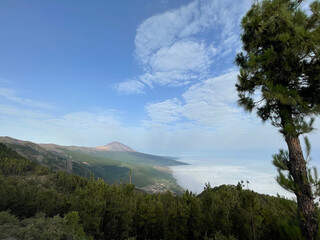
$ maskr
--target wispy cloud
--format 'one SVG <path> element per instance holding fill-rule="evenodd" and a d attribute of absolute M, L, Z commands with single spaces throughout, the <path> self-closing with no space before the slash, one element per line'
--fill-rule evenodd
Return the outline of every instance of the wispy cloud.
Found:
<path fill-rule="evenodd" d="M 50 109 L 53 107 L 49 104 L 45 103 L 31 99 L 19 97 L 17 92 L 15 90 L 8 88 L 0 87 L 0 96 L 1 96 L 13 102 L 24 105 L 36 108 L 49 109 Z"/>
<path fill-rule="evenodd" d="M 117 113 L 111 110 L 100 110 L 73 112 L 68 113 L 58 116 L 52 116 L 51 114 L 41 111 L 33 111 L 13 106 L 0 104 L 0 135 L 4 135 L 37 142 L 50 142 L 71 145 L 81 145 L 92 146 L 99 145 L 110 142 L 114 140 L 124 140 L 126 139 L 125 135 L 131 133 L 129 128 L 125 130 Z"/>
<path fill-rule="evenodd" d="M 143 122 L 148 130 L 157 136 L 166 139 L 179 149 L 179 142 L 185 144 L 185 148 L 202 149 L 227 149 L 231 147 L 234 149 L 245 149 L 249 146 L 255 146 L 255 149 L 272 148 L 278 148 L 282 146 L 280 134 L 277 134 L 277 130 L 268 124 L 263 125 L 260 120 L 254 114 L 246 114 L 236 105 L 237 95 L 234 84 L 237 78 L 237 70 L 231 70 L 226 73 L 214 78 L 210 78 L 202 81 L 191 86 L 178 98 L 168 99 L 164 101 L 149 103 L 144 107 L 149 118 Z M 161 133 L 155 130 L 161 128 Z"/>
<path fill-rule="evenodd" d="M 189 40 L 187 41 L 180 41 L 176 42 L 170 46 L 163 47 L 153 54 L 145 67 L 146 73 L 140 77 L 140 80 L 150 86 L 154 84 L 176 86 L 188 84 L 190 80 L 198 79 L 206 75 L 212 62 L 212 58 L 217 52 L 217 50 L 211 46 L 207 46 L 204 42 L 193 41 Z"/>
<path fill-rule="evenodd" d="M 241 112 L 239 108 L 235 106 L 236 98 L 235 88 L 234 86 L 237 76 L 237 72 L 231 72 L 215 78 L 211 78 L 200 83 L 193 85 L 182 95 L 186 103 L 183 107 L 182 111 L 185 117 L 191 120 L 194 120 L 204 125 L 209 126 L 220 126 L 223 124 L 230 123 L 230 119 L 239 119 Z"/>
<path fill-rule="evenodd" d="M 29 110 L 25 109 L 10 105 L 2 104 L 0 104 L 0 114 L 4 117 L 24 118 L 45 119 L 50 115 L 42 111 L 33 110 Z"/>
<path fill-rule="evenodd" d="M 141 76 L 137 77 L 137 81 L 140 81 L 146 85 L 139 85 L 142 87 L 158 85 L 179 86 L 190 84 L 192 82 L 207 77 L 210 72 L 210 67 L 220 58 L 219 54 L 222 55 L 230 54 L 238 50 L 240 45 L 239 36 L 239 22 L 241 17 L 252 3 L 248 0 L 244 1 L 240 4 L 236 4 L 231 0 L 222 1 L 204 0 L 196 0 L 177 9 L 168 11 L 151 17 L 142 22 L 137 29 L 135 40 L 135 44 L 136 48 L 135 53 L 137 59 L 140 63 L 144 72 Z M 210 34 L 211 41 L 205 41 L 201 34 Z M 141 93 L 143 89 L 139 88 L 139 91 L 132 91 L 129 93 Z M 124 89 L 118 88 L 119 92 Z"/>
<path fill-rule="evenodd" d="M 117 90 L 120 92 L 127 94 L 139 94 L 144 93 L 144 90 L 143 90 L 145 86 L 142 82 L 135 80 L 128 80 L 123 82 L 122 82 L 116 85 L 115 86 L 116 90 Z"/>
<path fill-rule="evenodd" d="M 105 128 L 107 129 L 111 127 L 119 127 L 121 124 L 117 117 L 116 117 L 112 111 L 96 112 L 87 112 L 84 111 L 80 112 L 72 112 L 64 115 L 58 118 L 49 119 L 45 120 L 51 125 L 55 125 L 59 127 L 84 131 L 89 131 L 96 128 Z"/>
<path fill-rule="evenodd" d="M 165 124 L 172 122 L 179 120 L 179 119 L 181 115 L 181 103 L 176 99 L 170 99 L 163 102 L 155 103 L 151 103 L 147 104 L 145 108 L 148 115 L 151 119 L 152 122 L 157 123 L 167 123 Z"/>
<path fill-rule="evenodd" d="M 173 99 L 153 105 L 151 103 L 147 108 L 151 118 L 142 125 L 125 126 L 118 112 L 107 110 L 103 111 L 99 110 L 72 112 L 57 116 L 41 111 L 32 111 L 8 105 L 0 105 L 0 134 L 31 141 L 49 143 L 49 142 L 67 145 L 74 145 L 95 146 L 102 145 L 115 140 L 122 142 L 138 150 L 156 154 L 159 153 L 164 154 L 200 151 L 213 151 L 217 149 L 234 149 L 247 149 L 249 145 L 257 149 L 273 148 L 277 149 L 282 146 L 283 141 L 277 133 L 276 129 L 263 125 L 253 126 L 249 130 L 243 129 L 243 126 L 236 123 L 228 125 L 230 121 L 226 122 L 226 128 L 217 130 L 201 124 L 189 123 L 180 120 L 184 117 L 181 112 L 182 104 L 178 99 Z M 167 126 L 172 123 L 174 126 Z"/>
<path fill-rule="evenodd" d="M 249 115 L 244 115 L 241 109 L 236 105 L 237 95 L 234 87 L 237 77 L 237 71 L 230 71 L 218 77 L 208 79 L 192 85 L 182 94 L 180 102 L 177 98 L 165 100 L 164 102 L 150 103 L 146 105 L 146 111 L 151 121 L 158 123 L 169 124 L 177 120 L 182 117 L 186 120 L 192 121 L 205 127 L 228 127 L 241 124 L 242 128 L 255 122 Z"/>
<path fill-rule="evenodd" d="M 144 64 L 148 64 L 150 57 L 156 52 L 165 46 L 169 46 L 179 39 L 183 37 L 190 36 L 191 32 L 187 33 L 187 29 L 193 21 L 194 15 L 194 11 L 197 11 L 197 5 L 199 4 L 195 1 L 187 5 L 172 11 L 168 11 L 164 13 L 153 16 L 147 19 L 138 27 L 136 37 L 135 36 L 136 55 L 139 61 L 140 61 Z M 191 33 L 196 33 L 198 30 L 194 31 Z"/>

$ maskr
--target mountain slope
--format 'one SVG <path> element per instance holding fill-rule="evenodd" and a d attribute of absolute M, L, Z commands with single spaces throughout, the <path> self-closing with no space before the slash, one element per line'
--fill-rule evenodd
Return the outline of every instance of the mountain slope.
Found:
<path fill-rule="evenodd" d="M 96 147 L 97 150 L 104 151 L 112 151 L 129 152 L 136 152 L 133 149 L 119 142 L 114 142 L 110 143 L 104 146 L 100 146 Z"/>
<path fill-rule="evenodd" d="M 113 142 L 101 147 L 87 147 L 67 146 L 63 146 L 52 144 L 38 144 L 40 146 L 48 151 L 58 154 L 67 155 L 73 154 L 74 160 L 83 162 L 91 155 L 90 161 L 96 163 L 107 165 L 113 165 L 119 163 L 119 162 L 124 163 L 139 164 L 157 166 L 167 166 L 186 165 L 186 163 L 175 160 L 169 157 L 157 156 L 149 154 L 143 153 L 138 152 L 127 146 L 121 143 L 117 142 Z"/>
<path fill-rule="evenodd" d="M 64 170 L 68 172 L 72 172 L 72 161 L 65 156 L 60 154 L 55 154 L 51 152 L 48 151 L 37 144 L 28 141 L 24 141 L 15 139 L 8 137 L 2 137 L 1 136 L 0 141 L 1 142 L 6 145 L 10 148 L 14 150 L 18 153 L 26 158 L 38 163 L 42 165 L 51 167 L 55 169 Z"/>
<path fill-rule="evenodd" d="M 63 146 L 52 144 L 36 144 L 31 142 L 23 141 L 7 137 L 0 137 L 0 141 L 23 156 L 42 165 L 51 167 L 54 169 L 70 172 L 87 177 L 93 173 L 95 176 L 103 179 L 109 183 L 129 182 L 131 172 L 132 183 L 137 187 L 147 192 L 160 192 L 169 190 L 180 194 L 183 190 L 176 182 L 168 166 L 186 164 L 170 158 L 151 155 L 137 152 L 125 145 L 118 142 L 111 143 L 102 147 L 91 147 Z"/>
<path fill-rule="evenodd" d="M 117 160 L 123 162 L 135 164 L 153 165 L 164 166 L 172 166 L 181 165 L 185 165 L 187 164 L 182 162 L 174 160 L 168 157 L 157 156 L 138 152 L 133 152 L 113 151 L 98 151 L 94 152 L 90 152 L 87 154 L 94 156 L 105 158 L 109 158 Z"/>

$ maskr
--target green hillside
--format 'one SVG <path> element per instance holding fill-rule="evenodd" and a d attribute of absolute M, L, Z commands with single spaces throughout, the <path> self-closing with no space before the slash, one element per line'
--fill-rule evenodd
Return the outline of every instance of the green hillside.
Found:
<path fill-rule="evenodd" d="M 35 162 L 37 162 L 45 166 L 52 167 L 52 168 L 57 170 L 59 169 L 71 172 L 71 161 L 67 158 L 65 156 L 52 153 L 40 147 L 36 144 L 29 142 L 8 142 L 10 143 L 5 143 L 7 146 L 13 149 L 21 155 Z"/>
<path fill-rule="evenodd" d="M 0 142 L 2 142 L 26 158 L 45 166 L 49 167 L 55 170 L 60 170 L 86 177 L 90 177 L 92 173 L 97 178 L 101 178 L 111 184 L 122 182 L 123 183 L 128 183 L 130 178 L 130 169 L 132 182 L 137 188 L 150 193 L 163 192 L 168 190 L 180 195 L 184 191 L 177 183 L 168 166 L 186 164 L 166 157 L 157 156 L 135 152 L 121 152 L 96 150 L 95 148 L 75 147 L 67 147 L 56 145 L 35 144 L 35 143 L 23 141 L 7 137 L 0 137 Z"/>
<path fill-rule="evenodd" d="M 86 178 L 60 171 L 54 171 L 29 160 L 0 143 L 0 239 L 45 239 L 49 240 L 62 239 L 112 239 L 129 240 L 157 239 L 170 240 L 174 239 L 187 240 L 245 240 L 249 239 L 264 240 L 297 240 L 302 239 L 299 227 L 299 217 L 296 213 L 297 203 L 281 198 L 258 194 L 252 191 L 243 189 L 240 183 L 236 186 L 229 186 L 223 185 L 213 189 L 207 185 L 202 193 L 197 196 L 190 192 L 186 191 L 180 196 L 174 195 L 170 192 L 159 194 L 147 194 L 140 191 L 136 191 L 134 185 L 126 184 L 111 185 L 100 179 Z"/>
<path fill-rule="evenodd" d="M 143 153 L 135 152 L 128 152 L 108 151 L 98 151 L 94 152 L 88 153 L 93 156 L 97 156 L 105 158 L 114 159 L 123 162 L 138 164 L 146 164 L 150 165 L 167 166 L 186 165 L 186 163 L 181 162 L 165 157 L 157 156 Z"/>
<path fill-rule="evenodd" d="M 129 173 L 131 169 L 131 175 L 132 183 L 136 185 L 136 187 L 151 193 L 160 191 L 161 192 L 169 190 L 173 191 L 174 193 L 181 194 L 183 190 L 176 182 L 176 180 L 164 163 L 172 164 L 176 161 L 167 158 L 133 152 L 94 152 L 86 153 L 79 151 L 73 151 L 61 148 L 65 155 L 70 157 L 73 161 L 78 162 L 90 169 L 95 176 L 101 178 L 110 183 L 116 183 L 120 182 L 127 183 L 129 182 Z M 183 163 L 177 162 L 177 165 Z"/>

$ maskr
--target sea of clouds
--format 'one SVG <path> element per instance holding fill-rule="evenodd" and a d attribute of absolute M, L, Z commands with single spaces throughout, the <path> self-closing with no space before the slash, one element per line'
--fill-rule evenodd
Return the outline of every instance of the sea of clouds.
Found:
<path fill-rule="evenodd" d="M 287 198 L 293 199 L 295 195 L 289 192 L 284 189 L 276 182 L 277 170 L 272 164 L 270 159 L 265 161 L 252 159 L 248 160 L 223 159 L 204 157 L 191 157 L 186 156 L 181 158 L 178 160 L 191 164 L 189 165 L 175 166 L 171 167 L 172 173 L 177 180 L 178 184 L 184 188 L 198 194 L 202 192 L 206 183 L 210 183 L 211 187 L 219 186 L 223 184 L 230 184 L 235 185 L 242 180 L 245 186 L 245 189 L 249 188 L 251 190 L 261 193 L 275 196 L 278 194 Z"/>

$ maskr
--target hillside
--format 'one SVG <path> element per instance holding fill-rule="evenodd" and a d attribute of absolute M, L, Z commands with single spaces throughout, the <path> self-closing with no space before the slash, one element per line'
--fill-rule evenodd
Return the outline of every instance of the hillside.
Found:
<path fill-rule="evenodd" d="M 109 185 L 100 179 L 86 178 L 60 171 L 55 172 L 24 157 L 0 143 L 0 239 L 46 239 L 50 240 L 59 239 L 138 239 L 157 239 L 170 240 L 174 239 L 189 240 L 217 239 L 222 240 L 245 240 L 249 239 L 266 240 L 274 239 L 278 240 L 301 239 L 298 217 L 294 211 L 297 206 L 295 202 L 280 198 L 263 195 L 242 188 L 241 183 L 237 186 L 223 185 L 213 189 L 207 186 L 201 194 L 197 196 L 187 191 L 180 196 L 174 195 L 170 192 L 159 194 L 147 194 L 140 191 L 136 191 L 134 185 L 127 184 L 115 185 Z"/>
<path fill-rule="evenodd" d="M 138 152 L 123 144 L 118 142 L 114 142 L 101 147 L 91 147 L 63 146 L 52 144 L 36 144 L 31 142 L 19 140 L 8 137 L 0 137 L 0 141 L 20 154 L 25 157 L 44 166 L 51 167 L 56 170 L 62 170 L 70 173 L 74 173 L 88 178 L 92 173 L 95 177 L 103 179 L 109 183 L 129 182 L 131 169 L 131 178 L 132 182 L 138 188 L 144 191 L 152 193 L 159 192 L 163 192 L 169 190 L 180 195 L 183 190 L 176 182 L 168 166 L 186 164 L 167 157 L 156 156 Z"/>
<path fill-rule="evenodd" d="M 64 155 L 50 152 L 43 148 L 39 145 L 28 141 L 24 141 L 8 137 L 0 137 L 0 142 L 13 149 L 18 153 L 26 158 L 27 158 L 42 165 L 51 167 L 57 170 L 63 170 L 68 172 L 72 172 L 73 167 L 72 166 L 72 161 Z"/>
<path fill-rule="evenodd" d="M 95 148 L 102 151 L 119 151 L 130 152 L 134 152 L 136 151 L 131 148 L 119 142 L 113 142 L 111 143 L 110 143 L 104 146 L 99 146 Z"/>

